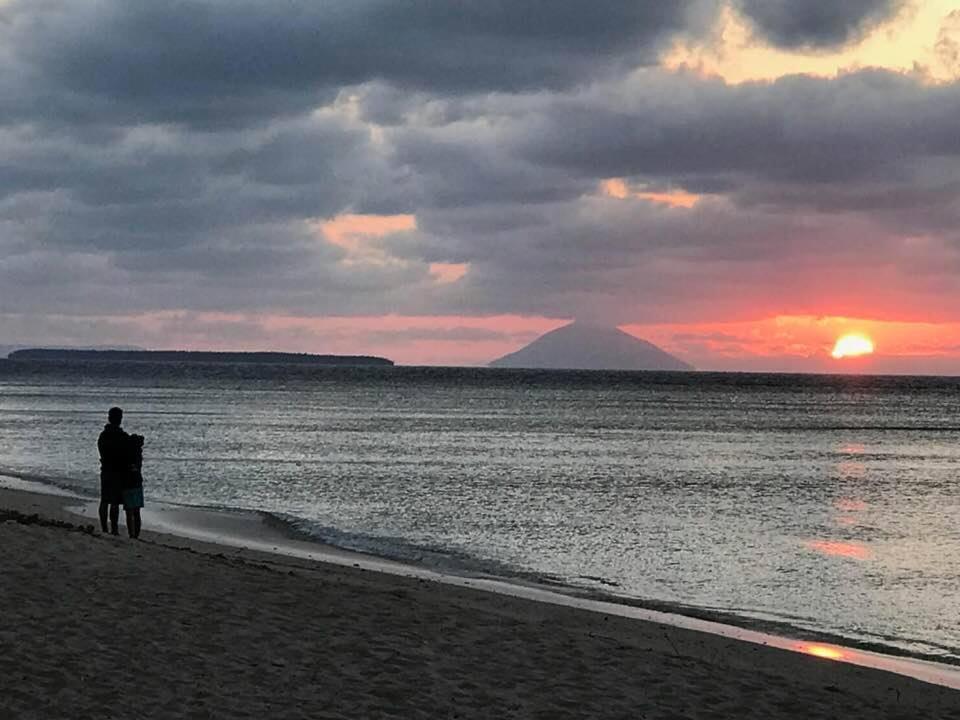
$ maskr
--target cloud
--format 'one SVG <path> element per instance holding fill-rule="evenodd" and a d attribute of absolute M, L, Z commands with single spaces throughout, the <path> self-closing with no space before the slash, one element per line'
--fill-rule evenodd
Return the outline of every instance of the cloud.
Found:
<path fill-rule="evenodd" d="M 940 27 L 934 49 L 939 72 L 947 77 L 955 80 L 960 78 L 960 10 L 954 10 L 943 19 Z"/>
<path fill-rule="evenodd" d="M 533 91 L 569 87 L 624 67 L 654 63 L 664 44 L 699 15 L 709 16 L 711 3 L 697 0 L 664 3 L 657 0 L 596 0 L 587 12 L 576 0 L 469 0 L 452 5 L 442 0 L 402 3 L 391 0 L 334 0 L 322 3 L 297 0 L 280 4 L 258 0 L 186 0 L 175 3 L 131 3 L 120 0 L 14 0 L 0 9 L 3 46 L 24 82 L 20 92 L 7 95 L 0 108 L 8 116 L 45 112 L 48 121 L 117 123 L 170 122 L 208 128 L 236 127 L 306 111 L 328 103 L 341 88 L 380 79 L 394 87 L 448 94 Z"/>
<path fill-rule="evenodd" d="M 562 166 L 565 170 L 595 178 L 640 176 L 672 178 L 693 192 L 731 191 L 748 178 L 813 185 L 904 179 L 914 161 L 960 155 L 960 139 L 953 130 L 953 116 L 960 111 L 960 85 L 927 86 L 899 73 L 870 70 L 843 74 L 835 79 L 789 76 L 772 83 L 748 83 L 736 86 L 696 76 L 649 71 L 636 74 L 619 86 L 607 86 L 574 96 L 556 97 L 517 124 L 509 135 L 515 151 L 537 164 Z"/>
<path fill-rule="evenodd" d="M 952 293 L 956 255 L 958 142 L 951 119 L 960 112 L 960 93 L 955 85 L 927 86 L 898 74 L 866 70 L 829 79 L 795 77 L 738 86 L 685 74 L 645 70 L 579 90 L 451 100 L 458 108 L 451 122 L 419 122 L 415 116 L 389 127 L 371 126 L 351 100 L 301 118 L 280 118 L 259 129 L 210 131 L 158 126 L 130 128 L 109 143 L 50 131 L 9 128 L 4 139 L 11 160 L 0 174 L 0 221 L 6 229 L 5 305 L 24 309 L 38 301 L 30 288 L 57 286 L 43 301 L 52 311 L 83 307 L 100 312 L 116 303 L 140 311 L 180 307 L 324 313 L 529 313 L 561 317 L 604 313 L 621 320 L 745 313 L 794 306 L 821 311 L 826 301 L 860 310 L 870 287 L 846 280 L 843 291 L 827 291 L 822 265 L 871 267 L 889 278 L 908 271 L 929 287 Z M 402 218 L 403 225 L 375 232 L 352 249 L 311 229 L 340 217 Z M 452 282 L 438 282 L 438 268 L 470 268 Z M 26 281 L 29 267 L 45 268 L 44 277 Z M 616 177 L 626 192 L 603 192 Z M 696 202 L 662 202 L 695 195 Z M 823 279 L 797 276 L 797 268 Z M 71 267 L 90 267 L 81 277 Z"/>
<path fill-rule="evenodd" d="M 819 49 L 843 45 L 859 38 L 875 25 L 888 20 L 907 5 L 906 0 L 734 0 L 735 4 L 769 42 L 780 47 L 792 49 L 812 48 Z"/>

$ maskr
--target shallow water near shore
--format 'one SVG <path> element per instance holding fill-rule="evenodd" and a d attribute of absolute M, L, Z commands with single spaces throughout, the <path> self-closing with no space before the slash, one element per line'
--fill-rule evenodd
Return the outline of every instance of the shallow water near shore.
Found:
<path fill-rule="evenodd" d="M 827 644 L 819 640 L 801 640 L 764 632 L 746 625 L 738 618 L 731 624 L 719 621 L 727 618 L 710 618 L 676 612 L 677 608 L 654 609 L 624 602 L 622 598 L 568 587 L 545 586 L 533 580 L 452 574 L 290 537 L 279 528 L 266 522 L 267 516 L 257 512 L 203 509 L 155 502 L 152 508 L 145 511 L 145 519 L 154 532 L 202 543 L 206 551 L 235 548 L 276 557 L 275 563 L 283 567 L 290 559 L 350 566 L 362 570 L 414 578 L 517 598 L 701 632 L 839 662 L 896 673 L 960 691 L 960 667 L 908 657 L 892 656 L 842 644 Z M 0 487 L 13 487 L 28 491 L 69 495 L 81 504 L 68 503 L 67 511 L 92 521 L 96 518 L 98 502 L 88 501 L 48 485 L 0 476 Z"/>
<path fill-rule="evenodd" d="M 732 616 L 766 627 L 821 634 L 952 662 L 960 661 L 960 490 L 960 379 L 686 374 L 536 372 L 425 368 L 300 368 L 283 366 L 104 364 L 86 366 L 0 362 L 0 471 L 40 478 L 89 496 L 98 488 L 95 440 L 110 404 L 126 408 L 125 428 L 147 435 L 145 470 L 148 500 L 260 511 L 305 537 L 442 571 L 531 578 L 648 603 Z"/>

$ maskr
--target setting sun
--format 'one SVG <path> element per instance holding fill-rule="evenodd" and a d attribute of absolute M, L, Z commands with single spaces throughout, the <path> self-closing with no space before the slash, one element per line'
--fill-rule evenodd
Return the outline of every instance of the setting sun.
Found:
<path fill-rule="evenodd" d="M 831 354 L 833 358 L 838 359 L 849 357 L 853 357 L 871 354 L 874 350 L 874 345 L 872 341 L 864 335 L 854 334 L 849 334 L 841 337 L 837 340 Z"/>

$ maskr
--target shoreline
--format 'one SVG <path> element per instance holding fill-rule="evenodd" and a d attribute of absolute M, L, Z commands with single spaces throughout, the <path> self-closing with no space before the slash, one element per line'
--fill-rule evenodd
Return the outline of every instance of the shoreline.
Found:
<path fill-rule="evenodd" d="M 960 692 L 899 675 L 673 626 L 410 577 L 223 546 L 144 531 L 141 542 L 102 535 L 65 508 L 64 497 L 0 490 L 0 512 L 0 608 L 4 613 L 0 676 L 9 681 L 0 697 L 0 716 L 71 718 L 102 717 L 106 708 L 119 709 L 135 687 L 130 717 L 323 718 L 391 717 L 434 718 L 544 717 L 557 718 L 726 718 L 776 720 L 835 718 L 960 720 Z"/>
<path fill-rule="evenodd" d="M 693 607 L 687 615 L 664 603 L 658 608 L 624 597 L 567 586 L 551 586 L 521 579 L 479 575 L 455 574 L 303 539 L 293 531 L 270 526 L 261 512 L 179 506 L 168 503 L 153 503 L 144 514 L 145 539 L 173 547 L 221 556 L 227 553 L 275 565 L 331 565 L 475 591 L 625 619 L 632 622 L 652 623 L 763 647 L 775 648 L 802 655 L 813 655 L 837 662 L 892 673 L 960 691 L 960 666 L 918 656 L 860 647 L 844 638 L 828 637 L 826 632 L 815 638 L 790 637 L 724 621 L 727 616 Z M 13 478 L 0 475 L 0 509 L 12 504 L 19 507 L 45 497 L 53 501 L 41 503 L 44 513 L 59 521 L 76 522 L 81 518 L 96 527 L 98 502 L 43 482 Z"/>
<path fill-rule="evenodd" d="M 219 545 L 246 548 L 319 562 L 327 562 L 469 586 L 486 585 L 489 591 L 511 595 L 519 588 L 542 594 L 541 601 L 550 602 L 555 595 L 592 604 L 598 611 L 650 619 L 683 627 L 697 627 L 707 632 L 800 651 L 808 645 L 828 645 L 860 664 L 870 667 L 883 667 L 884 658 L 898 664 L 913 662 L 945 668 L 960 677 L 960 657 L 906 647 L 909 641 L 901 640 L 901 645 L 842 635 L 834 631 L 794 624 L 776 616 L 766 617 L 668 601 L 639 598 L 601 587 L 567 582 L 531 572 L 511 572 L 510 568 L 478 569 L 482 562 L 469 566 L 437 566 L 377 553 L 376 549 L 355 549 L 324 541 L 301 530 L 287 520 L 269 511 L 189 505 L 153 500 L 143 512 L 144 525 L 172 536 Z M 0 486 L 26 491 L 75 498 L 77 507 L 74 512 L 96 520 L 96 500 L 39 476 L 2 471 L 0 475 Z"/>
<path fill-rule="evenodd" d="M 482 578 L 505 583 L 507 587 L 525 586 L 574 597 L 665 614 L 671 617 L 696 620 L 791 640 L 830 644 L 887 657 L 902 658 L 960 668 L 960 657 L 906 647 L 907 639 L 900 645 L 847 636 L 831 630 L 794 624 L 780 617 L 731 611 L 679 602 L 644 598 L 618 593 L 601 578 L 582 577 L 594 583 L 586 584 L 504 566 L 498 566 L 476 559 L 465 564 L 432 564 L 379 552 L 377 548 L 358 548 L 327 541 L 300 529 L 288 519 L 269 511 L 183 504 L 152 500 L 144 515 L 154 527 L 166 528 L 166 533 L 214 543 L 238 546 L 253 545 L 264 551 L 309 558 L 322 562 L 338 562 L 339 557 L 373 562 L 369 569 L 393 568 L 424 573 L 441 581 L 445 578 Z M 66 495 L 90 506 L 84 512 L 95 518 L 96 500 L 92 496 L 78 493 L 55 481 L 39 476 L 0 470 L 0 486 L 45 494 Z"/>
<path fill-rule="evenodd" d="M 4 614 L 0 677 L 14 680 L 0 696 L 0 716 L 57 718 L 100 717 L 111 702 L 127 696 L 117 688 L 135 688 L 136 717 L 324 718 L 389 717 L 438 718 L 540 717 L 561 718 L 728 718 L 779 720 L 838 718 L 960 720 L 960 691 L 893 673 L 653 621 L 585 610 L 572 599 L 563 604 L 351 566 L 312 561 L 145 531 L 140 542 L 98 533 L 85 518 L 69 512 L 71 498 L 0 489 L 0 576 L 0 609 Z"/>

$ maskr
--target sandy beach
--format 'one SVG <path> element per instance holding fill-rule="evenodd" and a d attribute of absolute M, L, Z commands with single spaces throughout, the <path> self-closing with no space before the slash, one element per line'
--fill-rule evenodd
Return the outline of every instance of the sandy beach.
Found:
<path fill-rule="evenodd" d="M 0 718 L 515 718 L 960 718 L 960 692 L 905 677 L 669 626 L 587 612 L 415 579 L 246 551 L 145 532 L 141 541 L 100 535 L 88 521 L 64 511 L 64 498 L 0 489 L 0 683 Z"/>

